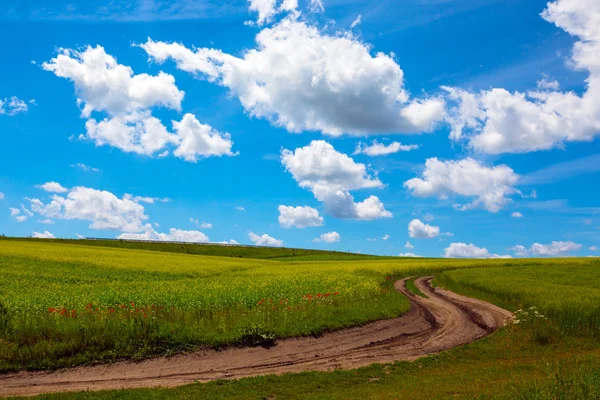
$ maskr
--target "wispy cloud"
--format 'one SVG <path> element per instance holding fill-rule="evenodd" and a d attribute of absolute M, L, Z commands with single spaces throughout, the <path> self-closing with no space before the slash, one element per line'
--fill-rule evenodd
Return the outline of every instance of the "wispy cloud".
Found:
<path fill-rule="evenodd" d="M 600 154 L 594 154 L 592 155 L 565 162 L 561 162 L 521 176 L 519 180 L 519 185 L 538 185 L 554 183 L 578 176 L 590 173 L 600 172 Z"/>
<path fill-rule="evenodd" d="M 596 215 L 600 213 L 600 207 L 574 207 L 569 204 L 568 200 L 558 199 L 559 200 L 536 201 L 527 201 L 518 203 L 518 206 L 521 207 L 533 210 L 578 215 Z"/>
<path fill-rule="evenodd" d="M 0 5 L 0 19 L 9 20 L 42 20 L 136 22 L 163 21 L 168 20 L 189 20 L 211 18 L 238 13 L 247 13 L 247 6 L 244 1 L 229 2 L 220 2 L 216 0 L 116 0 L 111 1 L 99 0 L 89 0 L 85 2 L 74 3 L 70 1 L 60 0 L 49 2 L 42 0 L 34 0 L 25 4 L 20 0 L 9 0 Z"/>

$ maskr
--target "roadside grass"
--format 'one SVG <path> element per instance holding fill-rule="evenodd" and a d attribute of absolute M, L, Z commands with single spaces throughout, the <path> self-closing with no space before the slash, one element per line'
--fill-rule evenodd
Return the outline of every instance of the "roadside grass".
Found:
<path fill-rule="evenodd" d="M 414 283 L 416 278 L 412 278 L 406 281 L 406 288 L 412 293 L 421 297 L 425 298 L 429 297 L 416 287 L 415 283 Z"/>

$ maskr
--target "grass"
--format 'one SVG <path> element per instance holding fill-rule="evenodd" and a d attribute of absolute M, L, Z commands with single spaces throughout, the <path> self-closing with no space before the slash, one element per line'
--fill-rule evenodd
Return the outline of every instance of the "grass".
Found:
<path fill-rule="evenodd" d="M 15 241 L 22 242 L 68 244 L 72 245 L 106 247 L 125 249 L 156 251 L 162 252 L 226 257 L 260 259 L 277 259 L 281 261 L 290 260 L 322 261 L 327 260 L 355 260 L 378 259 L 382 257 L 344 252 L 274 247 L 239 246 L 207 244 L 180 243 L 146 242 L 141 241 L 109 240 L 65 239 L 41 239 L 0 237 L 0 241 Z"/>
<path fill-rule="evenodd" d="M 562 333 L 570 335 L 585 335 L 600 338 L 600 260 L 594 259 L 585 264 L 569 263 L 568 259 L 554 265 L 548 265 L 541 268 L 534 265 L 527 265 L 517 268 L 496 267 L 447 271 L 436 275 L 436 281 L 449 289 L 484 299 L 513 310 L 536 306 L 540 312 L 551 320 Z"/>
<path fill-rule="evenodd" d="M 530 319 L 504 329 L 488 338 L 422 360 L 329 373 L 305 373 L 188 385 L 176 389 L 133 390 L 42 396 L 49 399 L 136 399 L 145 398 L 267 399 L 427 398 L 582 399 L 600 397 L 600 305 L 600 261 L 591 259 L 499 260 L 427 260 L 374 258 L 331 261 L 328 254 L 303 254 L 265 259 L 199 256 L 154 249 L 154 244 L 140 243 L 153 251 L 121 249 L 111 246 L 0 240 L 0 337 L 0 367 L 3 372 L 25 368 L 40 369 L 170 353 L 197 347 L 244 343 L 252 332 L 266 337 L 306 335 L 401 314 L 409 307 L 407 301 L 392 289 L 393 280 L 407 276 L 436 275 L 435 284 L 493 302 L 511 310 L 536 306 L 548 319 Z M 70 316 L 59 315 L 63 306 Z M 71 309 L 76 309 L 76 318 L 71 317 Z"/>
<path fill-rule="evenodd" d="M 406 281 L 406 288 L 412 293 L 419 296 L 425 298 L 429 297 L 426 295 L 420 290 L 416 287 L 415 283 L 414 283 L 416 278 L 412 278 Z"/>

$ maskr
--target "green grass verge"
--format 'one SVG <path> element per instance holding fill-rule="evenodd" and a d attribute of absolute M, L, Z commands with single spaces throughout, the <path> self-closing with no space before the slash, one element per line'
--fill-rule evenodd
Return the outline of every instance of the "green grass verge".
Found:
<path fill-rule="evenodd" d="M 406 281 L 406 288 L 412 293 L 419 296 L 424 298 L 428 298 L 429 297 L 416 287 L 415 283 L 414 283 L 416 278 L 412 278 Z"/>

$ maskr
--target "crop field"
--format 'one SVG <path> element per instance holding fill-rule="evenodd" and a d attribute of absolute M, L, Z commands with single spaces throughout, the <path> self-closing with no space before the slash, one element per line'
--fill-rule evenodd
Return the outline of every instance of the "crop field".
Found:
<path fill-rule="evenodd" d="M 104 392 L 105 398 L 266 398 L 278 393 L 283 398 L 350 398 L 367 393 L 369 398 L 389 398 L 425 385 L 432 397 L 453 393 L 465 395 L 490 392 L 490 379 L 509 397 L 552 398 L 559 384 L 570 384 L 572 394 L 600 393 L 600 261 L 596 259 L 461 260 L 380 258 L 351 255 L 349 259 L 325 253 L 269 254 L 269 259 L 252 258 L 240 248 L 230 250 L 230 258 L 181 253 L 152 245 L 136 243 L 133 250 L 113 245 L 127 242 L 63 243 L 43 241 L 0 240 L 0 371 L 36 370 L 172 354 L 201 347 L 256 344 L 276 338 L 310 335 L 400 315 L 409 310 L 409 300 L 393 289 L 393 282 L 401 277 L 435 275 L 435 285 L 491 302 L 513 311 L 523 309 L 516 317 L 522 320 L 483 340 L 416 363 L 397 363 L 389 367 L 372 366 L 358 370 L 243 379 L 225 384 L 193 385 L 171 390 L 140 390 Z M 513 371 L 528 371 L 528 377 L 519 387 L 510 384 Z M 472 386 L 466 387 L 462 377 L 465 373 L 472 377 Z M 409 289 L 418 292 L 411 280 Z"/>
<path fill-rule="evenodd" d="M 548 265 L 543 268 L 533 265 L 511 268 L 495 267 L 446 271 L 437 276 L 438 282 L 455 291 L 491 301 L 502 306 L 515 310 L 535 306 L 558 328 L 565 334 L 590 335 L 600 338 L 600 259 L 592 259 L 583 265 L 570 260 L 556 260 L 554 265 Z"/>

